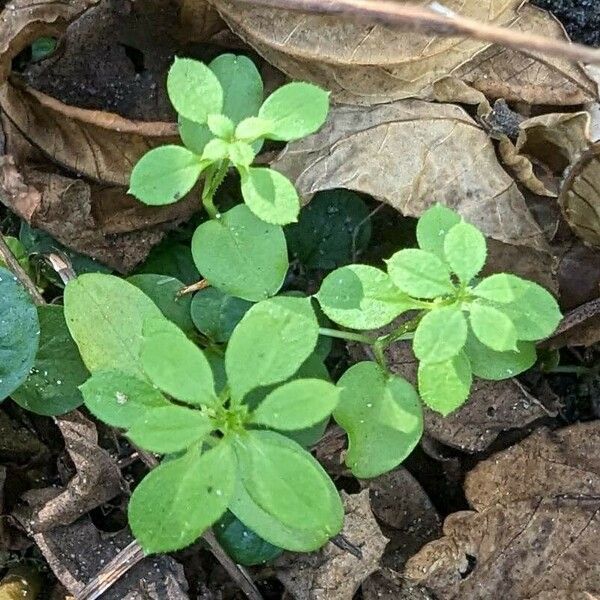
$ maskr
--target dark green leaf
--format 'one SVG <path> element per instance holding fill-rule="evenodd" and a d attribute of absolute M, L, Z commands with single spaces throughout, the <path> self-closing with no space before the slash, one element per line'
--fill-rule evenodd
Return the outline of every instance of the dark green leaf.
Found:
<path fill-rule="evenodd" d="M 166 239 L 153 249 L 144 263 L 135 270 L 139 274 L 157 274 L 176 278 L 186 285 L 194 284 L 201 279 L 200 275 L 194 264 L 189 243 L 183 244 L 170 238 Z"/>

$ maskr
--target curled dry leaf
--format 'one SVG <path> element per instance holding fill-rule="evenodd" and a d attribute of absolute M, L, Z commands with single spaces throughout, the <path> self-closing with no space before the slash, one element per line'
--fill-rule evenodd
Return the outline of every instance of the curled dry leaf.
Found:
<path fill-rule="evenodd" d="M 69 525 L 81 516 L 118 495 L 124 488 L 120 470 L 115 462 L 107 452 L 98 446 L 98 434 L 94 424 L 77 411 L 73 411 L 56 419 L 57 424 L 64 438 L 66 449 L 76 469 L 76 473 L 64 490 L 58 492 L 53 488 L 49 490 L 32 490 L 26 493 L 24 497 L 33 506 L 37 504 L 35 514 L 27 524 L 29 530 L 36 533 L 49 530 L 59 525 Z"/>
<path fill-rule="evenodd" d="M 511 100 L 535 99 L 551 103 L 576 104 L 594 99 L 594 88 L 581 69 L 561 59 L 549 61 L 515 52 L 505 52 L 503 48 L 464 38 L 437 36 L 379 24 L 361 23 L 338 16 L 313 15 L 268 7 L 260 7 L 234 0 L 215 0 L 214 4 L 231 28 L 270 62 L 293 78 L 313 81 L 331 91 L 338 102 L 369 105 L 414 97 L 429 99 L 433 94 L 432 86 L 439 79 L 451 75 L 460 77 L 494 97 L 505 97 Z M 521 0 L 446 0 L 443 7 L 481 21 L 528 31 L 541 30 L 552 37 L 565 38 L 565 33 L 546 12 L 526 7 L 520 12 Z M 402 3 L 429 5 L 429 0 L 396 0 Z"/>
<path fill-rule="evenodd" d="M 599 461 L 600 424 L 594 422 L 572 426 L 559 432 L 540 431 L 511 448 L 481 463 L 468 475 L 465 488 L 468 501 L 477 510 L 454 513 L 444 523 L 444 537 L 427 545 L 407 563 L 406 576 L 431 590 L 439 600 L 476 600 L 493 597 L 510 600 L 562 598 L 570 600 L 600 593 L 600 564 L 597 559 L 597 541 L 600 534 L 600 465 Z"/>
<path fill-rule="evenodd" d="M 440 202 L 451 207 L 493 239 L 528 250 L 546 252 L 547 246 L 542 233 L 529 212 L 524 199 L 514 182 L 498 163 L 493 146 L 488 136 L 459 106 L 428 103 L 417 100 L 405 100 L 369 108 L 348 106 L 334 107 L 324 128 L 317 134 L 288 145 L 273 166 L 293 178 L 301 195 L 306 198 L 323 189 L 346 188 L 369 194 L 392 206 L 407 216 L 417 217 L 434 203 Z"/>
<path fill-rule="evenodd" d="M 596 247 L 600 247 L 600 143 L 595 143 L 589 148 L 571 168 L 565 180 L 560 195 L 559 200 L 565 218 L 575 234 L 587 244 Z"/>
<path fill-rule="evenodd" d="M 557 349 L 566 346 L 584 346 L 588 347 L 600 341 L 600 298 L 588 302 L 576 308 L 565 315 L 558 328 L 550 338 L 544 341 L 544 347 L 551 349 Z"/>
<path fill-rule="evenodd" d="M 127 531 L 116 533 L 106 534 L 99 531 L 87 516 L 68 526 L 61 526 L 47 532 L 34 534 L 34 538 L 44 556 L 57 578 L 72 596 L 76 597 L 104 566 L 117 556 L 132 540 Z M 117 582 L 101 596 L 102 600 L 188 600 L 188 586 L 181 566 L 169 556 L 146 557 L 120 577 Z"/>
<path fill-rule="evenodd" d="M 342 534 L 346 539 L 361 550 L 362 558 L 358 558 L 330 543 L 316 553 L 297 555 L 286 554 L 276 562 L 277 576 L 296 600 L 351 600 L 363 581 L 379 568 L 379 562 L 388 540 L 383 535 L 374 517 L 370 506 L 369 491 L 364 490 L 357 495 L 342 494 L 346 514 Z"/>

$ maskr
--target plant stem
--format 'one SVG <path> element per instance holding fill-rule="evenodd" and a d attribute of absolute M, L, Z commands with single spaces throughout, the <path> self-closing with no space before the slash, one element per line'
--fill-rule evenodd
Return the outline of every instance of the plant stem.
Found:
<path fill-rule="evenodd" d="M 319 328 L 319 334 L 330 337 L 335 338 L 343 339 L 349 341 L 353 341 L 366 344 L 371 345 L 375 344 L 377 340 L 368 336 L 361 334 L 357 333 L 338 330 L 327 328 Z"/>
<path fill-rule="evenodd" d="M 211 219 L 215 219 L 219 217 L 219 212 L 214 203 L 214 197 L 218 189 L 223 182 L 227 173 L 229 166 L 229 160 L 222 160 L 216 167 L 212 166 L 208 169 L 202 194 L 202 201 L 205 208 Z"/>
<path fill-rule="evenodd" d="M 22 267 L 6 243 L 6 242 L 2 233 L 0 233 L 0 256 L 8 268 L 20 282 L 29 294 L 35 304 L 39 306 L 46 304 L 45 300 L 29 276 Z"/>
<path fill-rule="evenodd" d="M 580 376 L 590 375 L 594 373 L 595 369 L 583 366 L 569 365 L 555 367 L 547 371 L 547 373 L 554 374 L 574 374 Z"/>
<path fill-rule="evenodd" d="M 379 345 L 383 350 L 391 345 L 391 344 L 404 338 L 404 336 L 415 331 L 420 321 L 425 314 L 425 311 L 421 311 L 418 315 L 404 323 L 396 329 L 385 336 L 379 338 L 377 345 Z"/>

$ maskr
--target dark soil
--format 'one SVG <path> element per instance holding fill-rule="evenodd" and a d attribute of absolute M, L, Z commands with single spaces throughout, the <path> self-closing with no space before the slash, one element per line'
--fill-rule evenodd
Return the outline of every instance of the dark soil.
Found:
<path fill-rule="evenodd" d="M 542 8 L 552 11 L 555 15 L 563 24 L 572 40 L 578 42 L 589 45 L 600 46 L 600 0 L 532 0 L 532 3 Z"/>

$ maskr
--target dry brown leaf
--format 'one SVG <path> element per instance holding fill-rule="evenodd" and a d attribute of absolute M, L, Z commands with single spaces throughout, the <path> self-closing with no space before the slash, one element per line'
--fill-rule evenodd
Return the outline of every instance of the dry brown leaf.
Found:
<path fill-rule="evenodd" d="M 558 277 L 560 291 L 561 305 L 565 310 L 576 308 L 600 296 L 600 248 L 590 248 L 577 239 L 575 243 L 570 243 L 562 252 L 559 258 Z"/>
<path fill-rule="evenodd" d="M 225 24 L 220 17 L 217 11 L 205 0 L 181 0 L 181 5 L 179 11 L 179 19 L 181 27 L 178 37 L 184 42 L 205 41 L 215 34 L 226 28 Z"/>
<path fill-rule="evenodd" d="M 46 560 L 59 581 L 75 597 L 96 574 L 124 548 L 133 540 L 127 531 L 107 534 L 99 531 L 87 516 L 70 525 L 58 527 L 48 532 L 34 534 L 34 538 Z M 188 586 L 181 566 L 169 556 L 152 556 L 144 559 L 129 570 L 111 587 L 101 596 L 102 600 L 188 600 Z"/>
<path fill-rule="evenodd" d="M 399 571 L 410 557 L 426 543 L 438 537 L 441 533 L 441 521 L 436 509 L 419 483 L 404 467 L 400 466 L 394 470 L 376 478 L 361 482 L 362 487 L 370 489 L 371 509 L 378 521 L 384 534 L 389 540 L 381 564 Z"/>
<path fill-rule="evenodd" d="M 595 143 L 588 149 L 572 167 L 564 182 L 559 199 L 565 219 L 578 237 L 591 246 L 600 247 L 600 143 Z"/>
<path fill-rule="evenodd" d="M 358 558 L 330 543 L 316 553 L 296 555 L 285 555 L 276 562 L 277 576 L 296 600 L 351 600 L 362 582 L 379 568 L 379 562 L 388 541 L 381 532 L 371 510 L 368 489 L 354 495 L 342 494 L 346 513 L 342 535 L 361 550 L 363 558 Z"/>
<path fill-rule="evenodd" d="M 398 573 L 389 569 L 382 569 L 375 573 L 364 582 L 361 589 L 363 600 L 435 600 L 426 590 L 420 586 L 412 585 Z"/>
<path fill-rule="evenodd" d="M 59 525 L 69 525 L 81 516 L 118 495 L 124 488 L 120 470 L 113 458 L 104 450 L 98 446 L 98 434 L 94 424 L 77 411 L 73 411 L 56 419 L 57 424 L 64 438 L 66 449 L 76 469 L 74 477 L 70 480 L 65 489 L 61 491 L 54 488 L 43 490 L 31 490 L 23 496 L 32 505 L 37 505 L 35 514 L 27 523 L 28 530 L 35 533 L 47 531 Z"/>
<path fill-rule="evenodd" d="M 525 428 L 540 419 L 555 413 L 556 407 L 546 407 L 540 402 L 525 391 L 516 380 L 488 381 L 475 378 L 469 399 L 462 407 L 445 417 L 425 407 L 425 433 L 442 443 L 465 452 L 475 453 L 484 451 L 502 432 L 514 429 Z M 386 351 L 386 357 L 390 370 L 416 385 L 418 363 L 408 342 L 393 344 Z"/>
<path fill-rule="evenodd" d="M 596 86 L 581 67 L 566 59 L 513 50 L 499 45 L 492 45 L 477 55 L 469 62 L 454 72 L 453 77 L 461 79 L 490 98 L 503 98 L 508 101 L 561 106 L 577 105 L 594 100 L 598 97 Z M 511 29 L 525 33 L 533 33 L 553 39 L 568 39 L 563 26 L 546 11 L 525 3 L 518 12 L 518 17 L 511 25 Z"/>
<path fill-rule="evenodd" d="M 493 239 L 527 250 L 547 251 L 547 245 L 539 228 L 528 211 L 524 198 L 513 181 L 498 163 L 493 146 L 486 133 L 459 106 L 428 103 L 416 100 L 406 100 L 368 108 L 347 106 L 334 108 L 324 128 L 317 134 L 288 145 L 273 166 L 293 179 L 302 197 L 307 198 L 319 190 L 337 188 L 346 188 L 369 194 L 392 206 L 407 216 L 417 217 L 436 201 L 451 207 Z"/>
<path fill-rule="evenodd" d="M 544 341 L 544 348 L 557 349 L 566 346 L 584 346 L 588 347 L 600 341 L 600 298 L 586 303 L 574 309 L 565 315 L 558 328 L 550 338 Z"/>
<path fill-rule="evenodd" d="M 405 572 L 409 579 L 427 587 L 440 600 L 481 600 L 494 597 L 506 600 L 573 598 L 600 593 L 600 563 L 597 559 L 597 541 L 600 534 L 600 502 L 599 423 L 577 424 L 559 432 L 541 431 L 478 465 L 467 477 L 466 489 L 467 499 L 480 512 L 466 511 L 449 515 L 444 524 L 444 537 L 427 545 L 408 562 Z"/>

